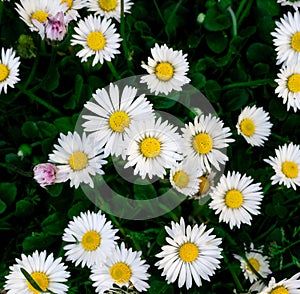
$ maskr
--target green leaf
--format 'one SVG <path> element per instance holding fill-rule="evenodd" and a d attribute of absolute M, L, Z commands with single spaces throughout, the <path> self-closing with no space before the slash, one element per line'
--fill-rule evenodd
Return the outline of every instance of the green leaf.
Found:
<path fill-rule="evenodd" d="M 225 12 L 215 7 L 212 8 L 208 9 L 207 12 L 204 22 L 204 27 L 209 31 L 221 31 L 230 27 L 231 25 L 231 19 L 229 14 L 226 10 Z"/>
<path fill-rule="evenodd" d="M 75 109 L 78 105 L 80 102 L 84 85 L 82 76 L 77 74 L 75 78 L 75 88 L 74 95 L 73 93 L 64 105 L 64 108 L 67 109 Z"/>
<path fill-rule="evenodd" d="M 191 84 L 195 87 L 199 89 L 202 89 L 205 85 L 206 83 L 206 79 L 204 75 L 200 73 L 195 73 L 190 76 L 191 80 Z"/>
<path fill-rule="evenodd" d="M 34 250 L 43 250 L 48 248 L 57 240 L 55 237 L 47 235 L 48 234 L 42 233 L 38 233 L 40 234 L 34 234 L 31 236 L 26 237 L 22 243 L 22 247 L 24 252 L 31 252 Z"/>
<path fill-rule="evenodd" d="M 284 219 L 287 215 L 288 211 L 286 207 L 285 206 L 277 205 L 273 207 L 275 207 L 276 214 L 281 218 Z"/>
<path fill-rule="evenodd" d="M 147 23 L 143 21 L 137 21 L 134 23 L 134 27 L 135 29 L 143 34 L 146 32 L 148 35 L 151 31 Z"/>
<path fill-rule="evenodd" d="M 151 96 L 150 100 L 153 105 L 154 109 L 167 109 L 172 107 L 175 105 L 178 98 L 178 95 L 176 94 L 172 96 L 172 98 L 156 96 Z"/>
<path fill-rule="evenodd" d="M 253 64 L 260 63 L 267 63 L 270 61 L 270 57 L 274 52 L 274 51 L 272 47 L 262 43 L 254 43 L 249 46 L 247 51 L 246 54 L 247 60 L 248 58 L 249 63 Z"/>
<path fill-rule="evenodd" d="M 36 123 L 31 121 L 26 121 L 28 122 L 23 123 L 22 128 L 22 134 L 27 138 L 35 138 L 39 136 L 39 131 L 38 127 Z"/>
<path fill-rule="evenodd" d="M 269 110 L 273 117 L 274 117 L 280 121 L 284 121 L 288 114 L 286 110 L 286 105 L 283 104 L 281 99 L 281 102 L 280 99 L 282 98 L 274 98 L 270 101 L 269 106 Z"/>
<path fill-rule="evenodd" d="M 59 80 L 60 76 L 59 74 L 58 67 L 57 66 L 53 66 L 50 70 L 51 71 L 47 73 L 41 84 L 42 89 L 47 92 L 51 92 L 55 90 L 59 85 Z"/>
<path fill-rule="evenodd" d="M 1 214 L 6 210 L 7 206 L 1 199 L 0 201 L 0 214 Z"/>
<path fill-rule="evenodd" d="M 41 226 L 43 231 L 47 234 L 47 233 L 50 235 L 59 235 L 63 234 L 64 229 L 66 226 L 66 220 L 64 216 L 56 212 L 55 212 L 42 221 Z"/>
<path fill-rule="evenodd" d="M 143 180 L 139 179 L 135 181 L 134 186 L 134 198 L 137 200 L 141 200 L 155 198 L 158 196 L 154 187 L 148 180 Z"/>
<path fill-rule="evenodd" d="M 83 201 L 79 201 L 79 202 L 73 205 L 72 206 L 68 211 L 68 216 L 70 219 L 74 217 L 75 216 L 81 215 L 80 214 L 81 212 L 86 210 L 90 204 L 90 203 L 85 202 Z"/>
<path fill-rule="evenodd" d="M 224 93 L 222 99 L 225 104 L 226 109 L 229 111 L 233 111 L 238 110 L 245 106 L 247 104 L 249 97 L 247 90 L 243 89 L 231 89 Z"/>
<path fill-rule="evenodd" d="M 56 136 L 58 132 L 57 128 L 52 124 L 45 121 L 40 121 L 36 123 L 40 131 L 40 136 L 43 138 L 52 138 Z"/>
<path fill-rule="evenodd" d="M 57 197 L 61 194 L 63 187 L 63 183 L 59 183 L 57 184 L 56 184 L 48 186 L 47 187 L 46 192 L 47 190 L 48 194 L 52 196 L 53 197 Z"/>
<path fill-rule="evenodd" d="M 269 64 L 263 63 L 258 63 L 254 65 L 253 70 L 253 75 L 257 77 L 261 77 L 266 75 L 270 72 L 270 68 Z"/>
<path fill-rule="evenodd" d="M 207 33 L 206 36 L 206 41 L 209 48 L 214 52 L 218 54 L 223 52 L 227 46 L 228 44 L 228 38 L 225 32 L 221 32 Z"/>
<path fill-rule="evenodd" d="M 280 6 L 276 1 L 272 0 L 257 0 L 257 6 L 263 16 L 264 15 L 275 16 L 280 15 Z"/>
<path fill-rule="evenodd" d="M 74 124 L 72 118 L 70 117 L 61 117 L 54 120 L 54 124 L 58 130 L 58 131 L 62 133 L 67 134 L 69 130 L 70 131 L 73 132 L 74 128 Z"/>
<path fill-rule="evenodd" d="M 209 80 L 206 82 L 205 89 L 205 94 L 209 101 L 213 102 L 217 102 L 218 101 L 221 94 L 221 88 L 219 84 L 214 80 Z"/>
<path fill-rule="evenodd" d="M 0 197 L 8 206 L 12 204 L 15 200 L 17 193 L 17 188 L 15 183 L 5 182 L 1 183 L 0 184 Z"/>
<path fill-rule="evenodd" d="M 33 208 L 33 204 L 27 200 L 23 199 L 21 200 L 20 200 L 16 203 L 16 207 L 15 214 L 17 217 L 23 217 L 28 216 L 32 214 L 34 209 Z"/>

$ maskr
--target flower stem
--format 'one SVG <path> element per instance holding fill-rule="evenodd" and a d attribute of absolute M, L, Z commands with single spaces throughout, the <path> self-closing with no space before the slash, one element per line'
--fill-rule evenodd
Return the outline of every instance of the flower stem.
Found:
<path fill-rule="evenodd" d="M 232 21 L 233 37 L 237 36 L 237 24 L 236 17 L 230 5 L 227 9 L 227 10 L 229 13 L 231 17 Z"/>
<path fill-rule="evenodd" d="M 262 79 L 260 80 L 255 80 L 244 82 L 233 83 L 223 86 L 222 90 L 229 89 L 239 87 L 257 87 L 263 85 L 272 84 L 274 81 L 270 79 Z"/>
<path fill-rule="evenodd" d="M 112 62 L 107 61 L 107 64 L 111 72 L 116 80 L 119 80 L 120 79 L 119 75 Z"/>

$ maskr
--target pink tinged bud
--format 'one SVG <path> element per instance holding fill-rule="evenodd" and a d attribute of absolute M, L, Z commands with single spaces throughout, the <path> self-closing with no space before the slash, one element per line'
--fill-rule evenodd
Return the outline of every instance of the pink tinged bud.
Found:
<path fill-rule="evenodd" d="M 54 184 L 56 181 L 56 174 L 58 170 L 58 167 L 50 163 L 43 163 L 35 166 L 33 170 L 34 174 L 34 179 L 39 183 L 41 187 L 45 188 L 46 186 Z"/>
<path fill-rule="evenodd" d="M 69 23 L 71 19 L 67 16 L 65 16 L 63 12 L 59 12 L 54 16 L 49 15 L 48 19 L 45 24 L 45 30 L 46 38 L 49 40 L 55 41 L 59 41 L 63 40 L 64 37 L 67 32 L 68 23 Z"/>

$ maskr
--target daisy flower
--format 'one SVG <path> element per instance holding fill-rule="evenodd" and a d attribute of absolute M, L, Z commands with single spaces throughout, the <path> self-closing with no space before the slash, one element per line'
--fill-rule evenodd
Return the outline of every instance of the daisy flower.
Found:
<path fill-rule="evenodd" d="M 289 279 L 284 279 L 279 282 L 276 283 L 276 281 L 274 277 L 271 278 L 267 287 L 266 287 L 258 294 L 279 294 L 283 293 L 284 294 L 288 294 L 299 293 L 300 291 L 300 282 L 299 278 L 300 276 L 300 272 L 293 276 Z"/>
<path fill-rule="evenodd" d="M 104 64 L 104 60 L 110 61 L 113 59 L 115 54 L 119 54 L 121 52 L 116 48 L 119 48 L 122 40 L 116 30 L 115 26 L 110 19 L 103 18 L 102 21 L 100 17 L 90 15 L 83 19 L 79 21 L 77 26 L 74 29 L 77 34 L 72 34 L 71 44 L 72 46 L 77 45 L 81 45 L 83 48 L 76 55 L 81 58 L 81 62 L 86 62 L 89 57 L 95 56 L 93 61 L 92 66 L 94 66 L 98 63 Z"/>
<path fill-rule="evenodd" d="M 88 102 L 83 106 L 95 115 L 83 115 L 82 117 L 87 120 L 83 125 L 85 132 L 92 132 L 100 147 L 104 147 L 104 155 L 107 156 L 111 154 L 117 156 L 122 155 L 123 159 L 125 158 L 124 150 L 122 148 L 122 144 L 124 137 L 124 135 L 130 126 L 144 120 L 153 120 L 154 116 L 152 106 L 143 94 L 136 98 L 137 90 L 135 87 L 125 86 L 121 93 L 118 86 L 111 83 L 109 86 L 109 92 L 104 89 L 97 89 L 95 94 L 93 94 L 94 102 Z"/>
<path fill-rule="evenodd" d="M 216 269 L 219 268 L 220 259 L 222 258 L 221 253 L 222 249 L 218 246 L 221 244 L 221 238 L 216 238 L 216 235 L 211 235 L 212 229 L 206 230 L 206 225 L 202 224 L 199 227 L 196 223 L 192 228 L 189 224 L 186 228 L 183 217 L 180 218 L 180 223 L 171 222 L 171 228 L 166 226 L 165 229 L 169 236 L 165 239 L 169 245 L 162 246 L 162 251 L 156 255 L 160 260 L 154 264 L 160 269 L 163 269 L 162 276 L 166 276 L 167 283 L 174 283 L 178 278 L 178 287 L 180 288 L 185 284 L 187 289 L 191 289 L 193 280 L 199 288 L 203 284 L 201 279 L 210 281 L 210 276 L 214 275 Z"/>
<path fill-rule="evenodd" d="M 66 3 L 67 7 L 66 13 L 64 14 L 74 20 L 75 20 L 80 16 L 78 12 L 78 10 L 79 10 L 86 6 L 85 1 L 87 0 L 61 0 L 61 3 Z"/>
<path fill-rule="evenodd" d="M 62 3 L 65 1 L 57 0 L 20 0 L 20 4 L 16 2 L 16 10 L 19 14 L 21 19 L 27 24 L 31 31 L 39 31 L 38 23 L 42 24 L 46 22 L 49 15 L 55 16 L 59 12 L 66 12 L 67 8 L 66 3 Z"/>
<path fill-rule="evenodd" d="M 169 179 L 172 186 L 175 189 L 179 192 L 187 196 L 191 196 L 195 194 L 198 190 L 200 182 L 200 175 L 202 174 L 202 170 L 197 167 L 192 161 L 189 161 L 185 158 L 182 162 L 178 163 L 174 166 L 171 168 L 170 173 Z"/>
<path fill-rule="evenodd" d="M 99 210 L 97 213 L 88 211 L 84 213 L 82 211 L 80 216 L 75 216 L 72 221 L 70 221 L 67 228 L 65 228 L 62 239 L 68 244 L 64 246 L 65 253 L 67 261 L 72 261 L 77 267 L 80 263 L 82 268 L 85 266 L 90 267 L 95 264 L 103 261 L 108 256 L 115 245 L 115 241 L 119 238 L 116 234 L 118 229 L 113 229 L 110 221 L 107 221 L 106 217 Z"/>
<path fill-rule="evenodd" d="M 118 290 L 122 287 L 131 288 L 135 288 L 139 292 L 145 291 L 151 286 L 146 282 L 150 276 L 147 272 L 149 267 L 141 257 L 142 251 L 134 251 L 130 248 L 126 249 L 123 241 L 120 246 L 121 247 L 115 246 L 111 254 L 107 255 L 106 260 L 100 265 L 96 265 L 91 268 L 91 274 L 90 279 L 94 282 L 93 285 L 96 289 L 96 293 L 107 293 L 106 291 L 110 290 L 114 293 L 116 293 L 112 290 Z M 116 285 L 120 288 L 114 288 L 114 285 Z M 121 290 L 120 293 L 124 293 Z"/>
<path fill-rule="evenodd" d="M 252 184 L 253 180 L 252 178 L 245 175 L 242 176 L 239 172 L 232 172 L 232 175 L 229 170 L 226 176 L 222 175 L 218 184 L 213 189 L 211 196 L 212 201 L 209 203 L 209 207 L 214 210 L 216 214 L 219 214 L 219 221 L 222 222 L 229 223 L 230 229 L 236 226 L 240 228 L 241 223 L 245 223 L 251 226 L 252 215 L 258 215 L 259 213 L 261 202 L 263 197 L 262 190 L 260 183 Z"/>
<path fill-rule="evenodd" d="M 101 168 L 103 164 L 108 163 L 103 159 L 102 150 L 98 149 L 97 143 L 91 136 L 87 136 L 84 132 L 81 138 L 77 132 L 72 133 L 68 132 L 67 136 L 61 133 L 59 140 L 58 138 L 59 145 L 54 145 L 55 150 L 49 156 L 49 160 L 50 162 L 59 164 L 57 174 L 56 174 L 58 178 L 64 177 L 66 182 L 70 178 L 70 187 L 74 186 L 78 188 L 80 183 L 89 184 L 92 189 L 95 186 L 91 177 L 97 174 L 105 174 Z"/>
<path fill-rule="evenodd" d="M 279 97 L 283 98 L 283 103 L 287 105 L 287 111 L 292 107 L 295 113 L 300 107 L 300 63 L 290 66 L 286 66 L 281 68 L 278 74 L 278 79 L 275 79 L 275 81 L 278 85 L 275 90 L 275 92 Z"/>
<path fill-rule="evenodd" d="M 21 255 L 21 259 L 16 259 L 16 264 L 10 267 L 10 273 L 5 277 L 6 281 L 4 287 L 7 291 L 7 294 L 25 294 L 40 293 L 27 280 L 21 270 L 22 269 L 26 271 L 41 289 L 47 293 L 52 292 L 50 293 L 63 294 L 68 292 L 68 286 L 64 284 L 70 276 L 70 272 L 66 271 L 67 267 L 61 262 L 62 258 L 60 257 L 54 260 L 53 254 L 47 255 L 46 251 L 39 252 L 35 251 L 32 255 L 28 256 L 24 254 Z"/>
<path fill-rule="evenodd" d="M 269 122 L 270 118 L 268 113 L 264 111 L 262 107 L 257 108 L 255 105 L 251 107 L 247 106 L 242 111 L 238 118 L 238 122 L 236 126 L 238 134 L 242 135 L 248 143 L 252 146 L 263 146 L 265 141 L 266 141 L 271 132 L 270 130 L 273 125 Z"/>
<path fill-rule="evenodd" d="M 4 48 L 1 49 L 0 68 L 0 95 L 1 93 L 3 88 L 4 93 L 7 93 L 7 88 L 8 86 L 14 88 L 14 85 L 20 80 L 18 76 L 19 76 L 20 57 L 15 57 L 15 51 L 11 48 L 6 50 L 6 52 Z"/>
<path fill-rule="evenodd" d="M 99 15 L 104 17 L 107 18 L 113 18 L 120 22 L 121 10 L 121 0 L 87 0 L 86 6 L 88 10 L 95 14 L 95 15 Z M 130 0 L 124 0 L 123 12 L 126 13 L 130 13 L 130 9 L 133 4 Z"/>
<path fill-rule="evenodd" d="M 264 161 L 271 165 L 276 174 L 271 177 L 272 185 L 279 183 L 279 185 L 283 184 L 288 188 L 292 187 L 296 191 L 296 186 L 300 186 L 300 172 L 299 174 L 300 166 L 300 149 L 298 145 L 295 145 L 292 143 L 281 145 L 276 151 L 275 149 L 276 157 L 269 157 L 269 159 L 264 159 Z"/>
<path fill-rule="evenodd" d="M 274 37 L 273 42 L 276 47 L 275 49 L 277 52 L 277 64 L 290 65 L 296 64 L 300 62 L 300 29 L 299 25 L 300 19 L 300 14 L 298 10 L 296 10 L 293 15 L 290 11 L 280 19 L 280 22 L 276 21 L 276 25 L 275 32 L 270 33 Z"/>
<path fill-rule="evenodd" d="M 277 3 L 279 3 L 283 6 L 291 6 L 295 9 L 298 9 L 300 6 L 300 1 L 292 0 L 288 1 L 290 0 L 277 0 Z"/>
<path fill-rule="evenodd" d="M 204 115 L 196 116 L 193 123 L 186 124 L 184 129 L 182 128 L 183 135 L 184 155 L 194 162 L 204 170 L 211 171 L 211 165 L 220 171 L 220 167 L 219 163 L 224 164 L 229 159 L 221 150 L 229 145 L 227 144 L 235 140 L 230 138 L 231 134 L 229 127 L 223 127 L 223 122 L 218 118 L 209 114 L 208 116 Z"/>
<path fill-rule="evenodd" d="M 151 53 L 153 58 L 148 57 L 148 64 L 142 63 L 142 67 L 148 71 L 149 75 L 141 76 L 141 83 L 147 83 L 148 88 L 151 92 L 155 92 L 155 96 L 161 93 L 167 94 L 173 90 L 181 91 L 183 85 L 190 82 L 190 79 L 186 77 L 186 74 L 189 69 L 189 65 L 186 59 L 188 54 L 183 54 L 182 51 L 174 50 L 172 48 L 168 48 L 165 43 L 162 47 L 155 43 L 155 47 L 151 49 Z"/>
<path fill-rule="evenodd" d="M 124 140 L 124 145 L 126 149 L 127 162 L 123 168 L 127 168 L 131 166 L 135 166 L 134 171 L 134 175 L 139 174 L 143 179 L 148 175 L 151 180 L 154 175 L 163 178 L 166 173 L 166 168 L 172 168 L 176 163 L 178 161 L 182 160 L 181 152 L 182 152 L 181 136 L 176 132 L 178 128 L 174 126 L 167 121 L 161 122 L 161 118 L 155 120 L 143 121 L 138 124 L 134 124 L 131 128 L 129 128 Z"/>

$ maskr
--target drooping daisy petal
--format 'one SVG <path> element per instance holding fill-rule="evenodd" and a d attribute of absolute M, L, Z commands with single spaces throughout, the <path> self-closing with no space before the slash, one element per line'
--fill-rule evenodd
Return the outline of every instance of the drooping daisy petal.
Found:
<path fill-rule="evenodd" d="M 64 246 L 65 254 L 67 259 L 75 263 L 75 266 L 81 265 L 81 268 L 85 266 L 90 267 L 95 264 L 102 262 L 115 246 L 115 241 L 120 237 L 116 236 L 117 229 L 113 229 L 110 221 L 107 221 L 105 216 L 100 211 L 96 213 L 88 211 L 85 213 L 81 212 L 80 216 L 74 217 L 72 221 L 69 222 L 68 226 L 64 231 L 62 239 L 68 244 Z"/>
<path fill-rule="evenodd" d="M 280 3 L 280 5 L 285 6 L 291 6 L 295 9 L 298 9 L 300 6 L 300 1 L 294 0 L 277 0 L 277 3 Z"/>
<path fill-rule="evenodd" d="M 193 196 L 194 199 L 201 199 L 208 195 L 212 191 L 212 187 L 213 189 L 215 183 L 215 179 L 216 173 L 214 172 L 203 172 L 199 177 L 200 182 L 199 185 L 198 190 Z"/>
<path fill-rule="evenodd" d="M 276 157 L 269 157 L 269 159 L 264 159 L 264 161 L 271 165 L 276 174 L 271 177 L 272 185 L 279 183 L 279 185 L 283 184 L 288 188 L 292 187 L 295 191 L 297 186 L 300 186 L 300 150 L 299 146 L 292 143 L 281 145 L 276 151 L 275 149 Z"/>

